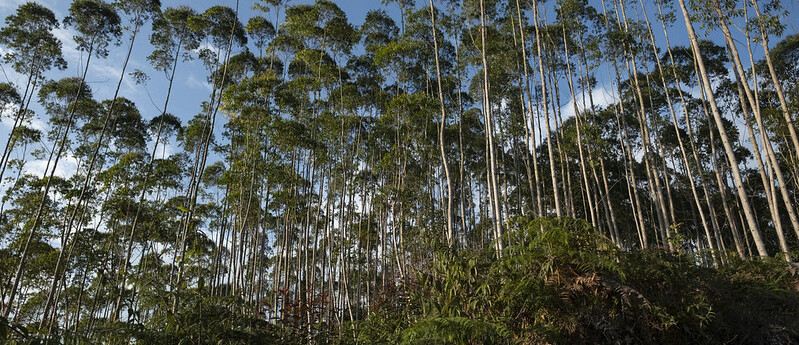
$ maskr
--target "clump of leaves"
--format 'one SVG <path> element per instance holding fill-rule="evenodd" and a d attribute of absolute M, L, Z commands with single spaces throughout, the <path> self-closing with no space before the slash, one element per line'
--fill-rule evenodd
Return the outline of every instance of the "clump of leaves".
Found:
<path fill-rule="evenodd" d="M 418 274 L 398 289 L 403 292 L 387 296 L 374 306 L 368 318 L 357 323 L 357 337 L 341 339 L 343 343 L 420 344 L 639 344 L 650 343 L 673 344 L 709 343 L 786 344 L 799 342 L 799 296 L 796 279 L 784 263 L 776 259 L 735 261 L 718 270 L 698 266 L 694 257 L 660 250 L 622 251 L 582 219 L 516 219 L 504 240 L 507 246 L 498 260 L 491 251 L 480 251 L 440 249 L 432 271 Z"/>

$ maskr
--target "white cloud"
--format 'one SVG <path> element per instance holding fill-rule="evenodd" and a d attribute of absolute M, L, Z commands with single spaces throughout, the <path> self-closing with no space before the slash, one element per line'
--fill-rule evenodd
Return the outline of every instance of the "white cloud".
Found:
<path fill-rule="evenodd" d="M 0 120 L 4 126 L 10 128 L 13 124 L 13 117 L 18 112 L 19 106 L 15 104 L 5 104 L 0 110 Z"/>
<path fill-rule="evenodd" d="M 187 86 L 194 88 L 201 88 L 205 89 L 209 91 L 212 91 L 212 85 L 206 81 L 198 79 L 194 74 L 189 74 L 186 81 Z"/>
<path fill-rule="evenodd" d="M 617 99 L 610 86 L 602 85 L 592 89 L 591 95 L 595 106 L 599 108 L 615 103 Z M 577 107 L 581 112 L 585 110 L 583 106 L 590 109 L 590 100 L 588 97 L 587 93 L 583 97 L 583 93 L 576 89 L 576 95 Z M 561 106 L 561 114 L 564 120 L 575 115 L 574 106 L 575 99 L 570 99 L 565 105 Z"/>
<path fill-rule="evenodd" d="M 112 81 L 116 82 L 121 74 L 121 68 L 107 64 L 102 63 L 98 60 L 92 61 L 92 68 L 90 68 L 91 75 L 92 79 L 103 79 L 95 82 L 100 83 L 107 87 L 112 85 L 107 85 L 108 82 Z"/>
<path fill-rule="evenodd" d="M 16 12 L 17 7 L 31 0 L 2 0 L 0 3 L 0 16 L 4 18 L 9 15 Z M 60 16 L 60 12 L 58 10 L 56 5 L 53 0 L 37 0 L 35 1 L 52 10 L 57 17 Z"/>
<path fill-rule="evenodd" d="M 3 111 L 0 111 L 0 122 L 2 125 L 3 131 L 2 135 L 8 135 L 13 126 L 16 114 L 19 108 L 15 105 L 11 106 L 7 106 Z M 38 130 L 42 132 L 46 132 L 49 127 L 47 123 L 39 118 L 35 117 L 25 122 L 25 125 L 33 129 Z"/>
<path fill-rule="evenodd" d="M 11 14 L 16 8 L 24 2 L 23 0 L 3 0 L 5 1 L 0 1 L 0 9 L 4 12 L 2 13 L 7 13 Z"/>
<path fill-rule="evenodd" d="M 39 118 L 35 117 L 23 124 L 26 126 L 40 131 L 43 133 L 47 131 L 49 127 L 47 123 Z M 10 132 L 13 126 L 14 118 L 16 111 L 9 113 L 4 113 L 4 116 L 2 118 L 2 125 L 4 129 Z M 7 132 L 3 134 L 8 135 Z M 14 109 L 18 109 L 15 106 Z M 10 114 L 12 116 L 6 116 Z"/>
<path fill-rule="evenodd" d="M 49 126 L 46 122 L 37 117 L 36 117 L 29 121 L 28 125 L 30 128 L 38 130 L 44 133 L 48 130 Z"/>
<path fill-rule="evenodd" d="M 157 149 L 156 154 L 156 159 L 162 159 L 167 158 L 173 155 L 176 151 L 175 146 L 168 142 L 165 143 L 163 139 L 159 141 L 158 151 Z M 152 154 L 153 146 L 154 142 L 148 142 L 147 147 L 147 152 Z"/>
<path fill-rule="evenodd" d="M 76 173 L 78 165 L 78 160 L 70 153 L 68 153 L 60 159 L 55 171 L 55 176 L 65 178 L 69 178 Z M 48 164 L 47 160 L 32 160 L 25 164 L 25 174 L 31 174 L 38 177 L 44 176 Z M 48 176 L 53 167 L 50 166 L 47 172 Z"/>
<path fill-rule="evenodd" d="M 83 61 L 83 54 L 77 49 L 76 44 L 73 38 L 75 36 L 75 32 L 70 29 L 66 28 L 63 26 L 53 30 L 53 35 L 62 42 L 62 52 L 66 60 L 71 63 L 77 61 Z"/>
<path fill-rule="evenodd" d="M 193 50 L 194 54 L 199 54 L 200 51 L 205 50 L 209 50 L 217 54 L 219 54 L 220 50 L 209 42 L 205 42 L 201 43 L 199 47 Z"/>

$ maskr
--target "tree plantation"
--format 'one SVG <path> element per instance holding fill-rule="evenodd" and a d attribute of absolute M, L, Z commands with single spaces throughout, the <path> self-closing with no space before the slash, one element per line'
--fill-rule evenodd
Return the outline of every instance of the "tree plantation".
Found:
<path fill-rule="evenodd" d="M 0 3 L 0 145 L 0 344 L 799 344 L 799 94 L 799 2 L 792 0 L 220 0 L 213 1 L 105 0 L 42 1 L 7 0 Z"/>

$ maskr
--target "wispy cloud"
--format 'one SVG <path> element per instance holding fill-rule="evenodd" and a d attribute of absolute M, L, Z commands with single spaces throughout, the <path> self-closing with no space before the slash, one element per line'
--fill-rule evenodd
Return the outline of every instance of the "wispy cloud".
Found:
<path fill-rule="evenodd" d="M 0 15 L 4 18 L 9 15 L 16 12 L 16 8 L 25 3 L 31 0 L 2 0 L 0 3 Z M 57 10 L 56 1 L 62 1 L 60 0 L 38 0 L 34 1 L 52 10 L 57 17 L 61 17 L 63 15 Z"/>
<path fill-rule="evenodd" d="M 122 73 L 122 69 L 129 40 L 123 38 L 121 42 L 125 49 L 111 49 L 110 54 L 107 58 L 102 58 L 92 57 L 90 68 L 88 72 L 86 81 L 89 86 L 96 86 L 92 88 L 96 98 L 101 99 L 108 99 L 112 98 L 116 89 L 116 85 Z M 73 37 L 77 34 L 72 28 L 62 28 L 54 30 L 54 34 L 63 44 L 62 51 L 65 58 L 69 63 L 69 67 L 68 74 L 74 76 L 81 76 L 83 72 L 87 56 L 87 52 L 79 51 Z M 126 75 L 121 86 L 120 94 L 125 95 L 130 98 L 134 94 L 138 94 L 140 90 L 131 78 Z M 129 66 L 137 64 L 134 56 L 132 57 Z M 126 74 L 133 70 L 129 67 L 126 71 Z"/>
<path fill-rule="evenodd" d="M 0 124 L 2 124 L 3 131 L 3 135 L 8 135 L 13 126 L 15 117 L 20 107 L 16 105 L 7 105 L 0 113 Z M 42 132 L 46 132 L 49 127 L 46 122 L 37 117 L 34 117 L 26 122 L 25 125 L 33 129 L 38 130 Z"/>
<path fill-rule="evenodd" d="M 187 86 L 194 88 L 201 88 L 205 89 L 209 91 L 212 91 L 212 85 L 206 81 L 202 80 L 201 80 L 194 74 L 189 74 L 186 81 Z"/>
<path fill-rule="evenodd" d="M 53 35 L 62 42 L 62 52 L 66 60 L 75 68 L 74 63 L 80 61 L 81 63 L 84 59 L 83 53 L 78 50 L 74 41 L 75 32 L 68 28 L 63 27 L 53 30 Z"/>
<path fill-rule="evenodd" d="M 576 100 L 577 109 L 582 112 L 586 110 L 585 108 L 590 109 L 590 100 L 587 93 L 586 93 L 584 98 L 582 92 L 576 89 L 577 95 L 575 95 L 576 99 L 571 99 L 565 104 L 561 106 L 561 114 L 564 119 L 572 117 L 575 115 L 575 102 Z M 612 91 L 611 86 L 601 85 L 592 89 L 591 96 L 596 107 L 601 108 L 616 102 L 616 97 Z"/>
<path fill-rule="evenodd" d="M 25 2 L 22 0 L 3 0 L 5 1 L 0 1 L 0 11 L 1 9 L 3 13 L 6 13 L 11 14 L 13 10 L 14 10 L 20 5 Z"/>
<path fill-rule="evenodd" d="M 37 117 L 32 118 L 27 125 L 33 129 L 39 130 L 43 133 L 44 133 L 49 129 L 49 125 L 44 121 Z"/>
<path fill-rule="evenodd" d="M 18 105 L 14 104 L 6 104 L 1 108 L 0 109 L 0 121 L 2 121 L 3 125 L 10 126 L 10 123 L 6 123 L 12 121 L 14 115 L 18 111 L 19 107 Z"/>
<path fill-rule="evenodd" d="M 156 159 L 162 159 L 167 158 L 173 155 L 177 151 L 175 147 L 172 143 L 167 142 L 165 143 L 163 139 L 159 143 L 158 149 L 156 152 Z M 148 142 L 147 147 L 147 152 L 152 152 L 154 142 Z"/>
<path fill-rule="evenodd" d="M 78 165 L 78 160 L 70 153 L 60 159 L 55 171 L 55 176 L 65 178 L 69 178 L 76 173 Z M 51 171 L 52 167 L 47 168 L 48 162 L 47 160 L 33 160 L 26 163 L 24 173 L 39 177 L 44 176 L 45 172 L 45 169 L 48 169 L 47 174 Z"/>

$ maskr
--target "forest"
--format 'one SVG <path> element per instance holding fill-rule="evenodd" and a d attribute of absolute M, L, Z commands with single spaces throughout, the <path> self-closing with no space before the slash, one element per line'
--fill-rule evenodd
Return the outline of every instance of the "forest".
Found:
<path fill-rule="evenodd" d="M 3 149 L 0 166 L 0 344 L 799 344 L 799 136 L 795 123 L 799 114 L 799 2 L 792 0 L 249 0 L 185 1 L 184 5 L 156 0 L 7 1 L 0 2 L 0 139 Z"/>

